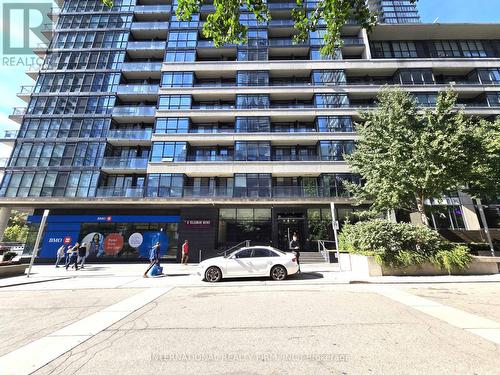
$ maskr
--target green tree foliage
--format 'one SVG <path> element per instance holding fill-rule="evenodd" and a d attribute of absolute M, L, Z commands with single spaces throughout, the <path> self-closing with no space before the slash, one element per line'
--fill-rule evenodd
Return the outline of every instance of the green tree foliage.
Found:
<path fill-rule="evenodd" d="M 352 19 L 368 30 L 372 29 L 376 23 L 377 17 L 369 8 L 365 0 L 320 0 L 313 9 L 307 9 L 303 0 L 296 0 L 297 7 L 292 10 L 292 16 L 295 21 L 296 34 L 294 38 L 295 43 L 307 40 L 309 31 L 315 31 L 324 25 L 326 32 L 324 38 L 324 45 L 321 52 L 325 55 L 330 56 L 334 54 L 336 48 L 342 45 L 341 32 L 343 26 Z M 265 23 L 272 18 L 266 3 L 262 0 L 213 0 L 214 12 L 208 15 L 207 21 L 203 27 L 203 35 L 213 40 L 216 48 L 226 44 L 241 44 L 245 42 L 248 28 L 240 22 L 240 12 L 244 9 L 253 13 L 258 22 Z M 190 20 L 192 15 L 199 12 L 201 6 L 208 2 L 205 0 L 179 0 L 176 12 L 177 17 L 184 21 Z M 114 0 L 102 0 L 104 4 L 111 7 Z M 410 0 L 415 3 L 419 0 Z"/>
<path fill-rule="evenodd" d="M 441 198 L 449 191 L 463 190 L 469 186 L 472 193 L 479 193 L 487 189 L 495 189 L 489 180 L 493 177 L 484 172 L 495 172 L 490 151 L 493 146 L 483 140 L 493 136 L 492 132 L 493 125 L 485 121 L 477 121 L 464 115 L 463 111 L 456 109 L 456 94 L 450 90 L 439 94 L 435 109 L 421 110 L 412 95 L 399 89 L 385 89 L 378 95 L 378 105 L 376 110 L 362 114 L 363 123 L 356 126 L 359 137 L 355 152 L 345 157 L 353 171 L 360 174 L 366 183 L 362 187 L 350 186 L 357 201 L 373 201 L 372 208 L 376 211 L 384 211 L 390 209 L 407 209 L 412 211 L 416 208 L 421 213 L 423 222 L 428 224 L 424 211 L 424 203 L 426 199 Z"/>
<path fill-rule="evenodd" d="M 4 242 L 25 242 L 27 238 L 28 232 L 28 226 L 26 225 L 26 221 L 27 215 L 24 213 L 14 210 L 13 210 L 10 217 L 8 225 L 4 232 L 3 239 Z"/>

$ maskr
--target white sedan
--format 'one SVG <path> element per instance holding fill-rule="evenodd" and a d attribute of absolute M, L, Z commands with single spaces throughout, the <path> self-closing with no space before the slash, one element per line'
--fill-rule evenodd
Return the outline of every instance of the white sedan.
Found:
<path fill-rule="evenodd" d="M 200 263 L 198 273 L 204 281 L 213 282 L 219 282 L 222 278 L 245 277 L 257 277 L 268 276 L 275 280 L 283 280 L 289 275 L 297 273 L 299 269 L 295 255 L 291 253 L 286 253 L 272 247 L 258 246 L 252 246 L 239 249 L 225 256 L 217 257 L 205 260 Z"/>

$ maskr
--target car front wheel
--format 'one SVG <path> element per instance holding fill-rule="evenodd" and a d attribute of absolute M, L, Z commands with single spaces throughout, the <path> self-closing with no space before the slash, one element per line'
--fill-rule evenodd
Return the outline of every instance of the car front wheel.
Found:
<path fill-rule="evenodd" d="M 279 265 L 272 267 L 270 277 L 271 275 L 272 280 L 279 281 L 283 280 L 286 278 L 287 274 L 286 268 L 283 266 Z"/>
<path fill-rule="evenodd" d="M 212 283 L 220 281 L 222 279 L 222 275 L 221 271 L 218 267 L 212 266 L 205 271 L 205 280 Z"/>

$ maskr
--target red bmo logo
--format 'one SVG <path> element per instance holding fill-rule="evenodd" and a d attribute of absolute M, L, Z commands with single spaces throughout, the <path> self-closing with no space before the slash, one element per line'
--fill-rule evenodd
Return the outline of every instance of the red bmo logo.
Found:
<path fill-rule="evenodd" d="M 70 237 L 65 237 L 63 241 L 64 245 L 65 243 L 66 245 L 71 243 L 72 238 Z"/>

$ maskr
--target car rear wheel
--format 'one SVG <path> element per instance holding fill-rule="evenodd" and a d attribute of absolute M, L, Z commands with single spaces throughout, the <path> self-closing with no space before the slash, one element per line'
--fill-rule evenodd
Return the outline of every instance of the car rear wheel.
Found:
<path fill-rule="evenodd" d="M 275 265 L 271 270 L 270 277 L 271 275 L 272 280 L 279 281 L 283 280 L 285 279 L 287 275 L 287 271 L 285 267 L 280 265 Z"/>
<path fill-rule="evenodd" d="M 213 283 L 218 282 L 222 279 L 222 275 L 221 271 L 218 267 L 212 266 L 205 271 L 205 281 Z"/>

